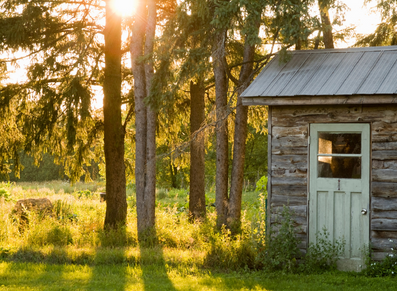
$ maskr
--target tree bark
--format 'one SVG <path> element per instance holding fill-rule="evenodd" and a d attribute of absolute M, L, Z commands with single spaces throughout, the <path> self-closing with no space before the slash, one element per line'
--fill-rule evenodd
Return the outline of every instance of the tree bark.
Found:
<path fill-rule="evenodd" d="M 136 147 L 135 176 L 137 208 L 137 219 L 138 237 L 144 232 L 148 224 L 148 220 L 145 199 L 146 173 L 146 153 L 147 131 L 147 110 L 143 100 L 146 96 L 146 81 L 144 64 L 138 59 L 143 56 L 143 49 L 145 33 L 146 17 L 147 14 L 145 1 L 140 1 L 138 5 L 136 15 L 141 15 L 135 19 L 132 36 L 132 40 L 130 48 L 131 55 L 132 69 L 134 80 L 135 110 L 135 123 L 136 131 L 135 135 Z"/>
<path fill-rule="evenodd" d="M 227 100 L 228 84 L 227 71 L 225 59 L 225 45 L 226 31 L 222 30 L 216 34 L 214 38 L 213 55 L 213 68 L 215 79 L 216 103 L 216 195 L 217 227 L 220 228 L 224 225 L 227 225 L 228 199 L 228 138 L 227 115 Z"/>
<path fill-rule="evenodd" d="M 326 49 L 333 48 L 334 48 L 334 44 L 332 30 L 332 26 L 329 15 L 329 10 L 327 5 L 323 4 L 323 0 L 318 0 L 318 2 L 320 13 L 322 25 L 323 39 L 324 44 Z"/>
<path fill-rule="evenodd" d="M 127 212 L 126 191 L 126 184 L 124 158 L 124 130 L 122 125 L 121 110 L 121 18 L 111 8 L 108 1 L 106 5 L 105 49 L 105 64 L 104 93 L 104 105 L 103 109 L 104 115 L 104 145 L 106 169 L 106 203 L 105 228 L 113 228 L 125 224 Z"/>
<path fill-rule="evenodd" d="M 193 221 L 204 218 L 206 213 L 205 196 L 205 158 L 204 137 L 203 133 L 197 133 L 205 119 L 205 106 L 204 101 L 205 91 L 204 84 L 200 81 L 196 84 L 190 81 L 190 107 L 191 111 L 190 118 L 190 133 L 191 137 L 190 148 L 190 179 L 189 212 L 189 218 Z"/>
<path fill-rule="evenodd" d="M 235 122 L 233 157 L 232 167 L 230 197 L 227 222 L 228 227 L 234 234 L 240 230 L 241 211 L 244 169 L 247 132 L 248 106 L 243 106 L 240 97 L 238 97 L 237 104 Z M 253 63 L 255 51 L 255 45 L 250 45 L 246 39 L 244 50 L 243 63 L 240 73 L 238 88 L 238 96 L 240 96 L 249 85 L 249 81 L 253 72 Z"/>
<path fill-rule="evenodd" d="M 146 169 L 147 173 L 146 177 L 145 194 L 146 215 L 147 219 L 143 229 L 143 231 L 154 229 L 155 225 L 155 220 L 156 176 L 156 113 L 152 105 L 147 105 L 147 139 L 146 148 Z M 145 48 L 145 55 L 149 57 L 145 64 L 146 89 L 147 97 L 152 93 L 150 89 L 154 72 L 152 59 L 156 25 L 156 0 L 148 0 L 148 16 L 146 29 Z"/>
<path fill-rule="evenodd" d="M 150 89 L 154 70 L 152 60 L 153 48 L 156 24 L 156 0 L 148 0 L 146 1 L 140 1 L 136 13 L 140 17 L 136 17 L 133 32 L 133 36 L 130 49 L 134 79 L 135 109 L 136 131 L 136 161 L 135 165 L 137 208 L 137 220 L 138 236 L 139 240 L 144 239 L 147 234 L 154 230 L 155 222 L 155 197 L 156 175 L 156 142 L 155 138 L 156 122 L 156 115 L 155 111 L 152 107 L 145 104 L 145 99 L 150 93 Z M 147 56 L 146 61 L 140 60 L 143 56 Z"/>

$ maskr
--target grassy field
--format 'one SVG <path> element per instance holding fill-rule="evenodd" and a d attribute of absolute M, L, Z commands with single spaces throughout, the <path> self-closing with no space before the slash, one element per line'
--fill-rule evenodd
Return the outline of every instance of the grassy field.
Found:
<path fill-rule="evenodd" d="M 145 265 L 141 267 L 131 266 L 127 264 L 90 266 L 84 265 L 57 265 L 26 263 L 10 263 L 2 262 L 0 266 L 0 290 L 128 290 L 259 290 L 311 290 L 315 291 L 322 290 L 369 290 L 373 291 L 380 290 L 396 290 L 397 280 L 389 277 L 383 278 L 368 278 L 340 272 L 327 273 L 319 275 L 303 275 L 274 273 L 268 274 L 258 271 L 213 272 L 206 270 L 185 270 L 177 269 L 163 265 Z"/>
<path fill-rule="evenodd" d="M 110 233 L 103 232 L 103 222 L 105 211 L 105 203 L 100 202 L 99 193 L 104 190 L 104 185 L 100 183 L 70 185 L 64 182 L 42 183 L 23 183 L 18 184 L 6 183 L 0 184 L 0 290 L 396 290 L 397 280 L 393 277 L 369 278 L 361 274 L 340 273 L 336 271 L 319 274 L 291 274 L 287 272 L 269 272 L 261 259 L 263 254 L 259 243 L 262 235 L 264 214 L 261 210 L 261 200 L 257 192 L 244 193 L 243 201 L 242 234 L 233 238 L 227 230 L 215 231 L 215 209 L 211 205 L 214 201 L 214 193 L 207 193 L 207 218 L 204 222 L 192 224 L 188 222 L 187 213 L 188 191 L 178 189 L 159 189 L 157 193 L 156 224 L 156 239 L 137 244 L 135 199 L 133 186 L 128 188 L 128 222 L 126 227 Z M 11 214 L 16 200 L 31 197 L 47 197 L 55 205 L 52 215 L 44 217 L 29 213 L 29 225 L 21 230 L 18 219 Z"/>

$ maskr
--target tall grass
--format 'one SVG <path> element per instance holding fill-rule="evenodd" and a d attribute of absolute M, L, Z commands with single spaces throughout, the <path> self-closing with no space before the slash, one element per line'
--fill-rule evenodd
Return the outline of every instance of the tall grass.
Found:
<path fill-rule="evenodd" d="M 137 238 L 137 226 L 135 204 L 135 194 L 132 187 L 127 188 L 128 212 L 126 227 L 112 232 L 104 232 L 103 227 L 106 204 L 100 202 L 99 192 L 103 190 L 103 185 L 88 184 L 85 188 L 81 183 L 71 186 L 63 181 L 48 183 L 14 183 L 1 185 L 10 193 L 11 200 L 0 200 L 0 255 L 10 260 L 55 262 L 60 263 L 117 263 L 121 262 L 136 263 L 165 260 L 172 265 L 187 264 L 191 266 L 212 267 L 234 269 L 244 266 L 254 267 L 254 248 L 252 228 L 252 222 L 247 219 L 247 215 L 243 215 L 243 233 L 237 237 L 232 237 L 226 230 L 219 232 L 215 230 L 215 208 L 208 204 L 207 219 L 201 223 L 189 223 L 187 210 L 188 194 L 187 190 L 173 190 L 167 191 L 159 190 L 156 209 L 156 241 L 139 246 Z M 47 197 L 53 204 L 52 214 L 42 218 L 31 211 L 28 216 L 29 225 L 21 231 L 18 218 L 12 215 L 12 210 L 17 200 L 32 197 Z M 213 193 L 209 193 L 207 199 L 211 204 L 214 200 Z M 92 195 L 81 195 L 87 188 Z M 251 199 L 256 194 L 249 194 Z"/>
<path fill-rule="evenodd" d="M 106 204 L 100 202 L 99 192 L 103 190 L 102 185 L 89 184 L 88 190 L 81 185 L 68 194 L 63 187 L 70 187 L 63 182 L 43 184 L 0 184 L 9 193 L 8 198 L 0 200 L 0 260 L 44 262 L 53 263 L 104 264 L 162 264 L 192 268 L 205 268 L 227 270 L 256 269 L 260 268 L 271 271 L 280 270 L 291 272 L 302 270 L 298 268 L 296 257 L 300 257 L 298 246 L 299 242 L 295 235 L 290 213 L 286 213 L 277 234 L 273 236 L 266 236 L 264 196 L 256 192 L 244 193 L 241 233 L 233 236 L 228 229 L 216 230 L 216 210 L 212 205 L 214 201 L 214 193 L 206 193 L 207 211 L 206 220 L 195 223 L 189 223 L 187 210 L 188 194 L 187 190 L 159 190 L 156 209 L 156 225 L 155 234 L 138 243 L 134 187 L 128 187 L 127 196 L 128 204 L 127 225 L 118 229 L 105 232 L 103 228 Z M 53 211 L 44 217 L 33 212 L 28 213 L 28 225 L 21 227 L 19 218 L 12 214 L 16 200 L 31 197 L 47 197 L 53 203 Z M 313 252 L 306 262 L 328 262 L 330 257 L 337 257 L 330 243 L 328 255 L 324 256 L 324 251 Z M 324 269 L 322 264 L 311 264 L 310 271 L 320 271 Z"/>

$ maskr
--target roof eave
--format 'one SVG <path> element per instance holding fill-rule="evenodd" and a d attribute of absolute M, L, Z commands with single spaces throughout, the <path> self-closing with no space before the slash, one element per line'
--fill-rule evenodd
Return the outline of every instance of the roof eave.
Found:
<path fill-rule="evenodd" d="M 242 103 L 244 106 L 255 105 L 269 105 L 274 106 L 281 105 L 285 106 L 292 105 L 341 105 L 376 104 L 397 104 L 397 94 L 380 94 L 376 95 L 345 95 L 323 96 L 292 96 L 272 97 L 258 96 L 254 97 L 250 97 L 246 96 L 242 97 Z"/>

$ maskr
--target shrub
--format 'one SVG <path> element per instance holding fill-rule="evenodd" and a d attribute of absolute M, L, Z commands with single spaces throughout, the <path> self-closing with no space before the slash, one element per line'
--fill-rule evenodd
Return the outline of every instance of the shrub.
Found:
<path fill-rule="evenodd" d="M 306 254 L 304 258 L 304 264 L 301 265 L 301 271 L 308 273 L 320 273 L 331 270 L 335 270 L 337 266 L 336 264 L 339 257 L 343 255 L 345 248 L 345 240 L 336 240 L 334 243 L 329 240 L 329 234 L 325 228 L 323 228 L 323 233 L 316 233 L 316 244 L 310 243 Z"/>
<path fill-rule="evenodd" d="M 376 261 L 372 260 L 369 250 L 367 250 L 366 258 L 365 262 L 366 264 L 366 268 L 362 270 L 361 274 L 366 276 L 373 277 L 378 277 L 393 276 L 397 275 L 397 254 L 395 250 L 395 247 L 391 247 L 391 252 L 381 261 Z M 393 239 L 389 239 L 389 243 L 393 243 Z"/>
<path fill-rule="evenodd" d="M 295 233 L 295 229 L 293 226 L 293 222 L 289 208 L 284 206 L 281 216 L 280 226 L 277 232 L 272 228 L 270 228 L 264 242 L 262 241 L 259 245 L 259 250 L 257 259 L 264 269 L 268 271 L 275 271 L 280 270 L 288 272 L 295 272 L 297 269 L 297 258 L 301 256 L 298 246 L 299 241 Z"/>
<path fill-rule="evenodd" d="M 220 231 L 216 231 L 213 224 L 204 223 L 200 235 L 208 238 L 206 250 L 207 248 L 207 254 L 204 261 L 204 265 L 208 267 L 232 270 L 235 270 L 243 268 L 248 269 L 254 269 L 257 267 L 256 262 L 256 250 L 254 241 L 252 237 L 251 229 L 243 214 L 242 221 L 241 233 L 236 235 L 232 235 L 231 231 L 224 226 L 222 227 Z"/>
<path fill-rule="evenodd" d="M 45 244 L 59 246 L 64 246 L 68 245 L 73 244 L 73 237 L 71 232 L 67 225 L 54 225 L 48 232 L 46 238 Z"/>

